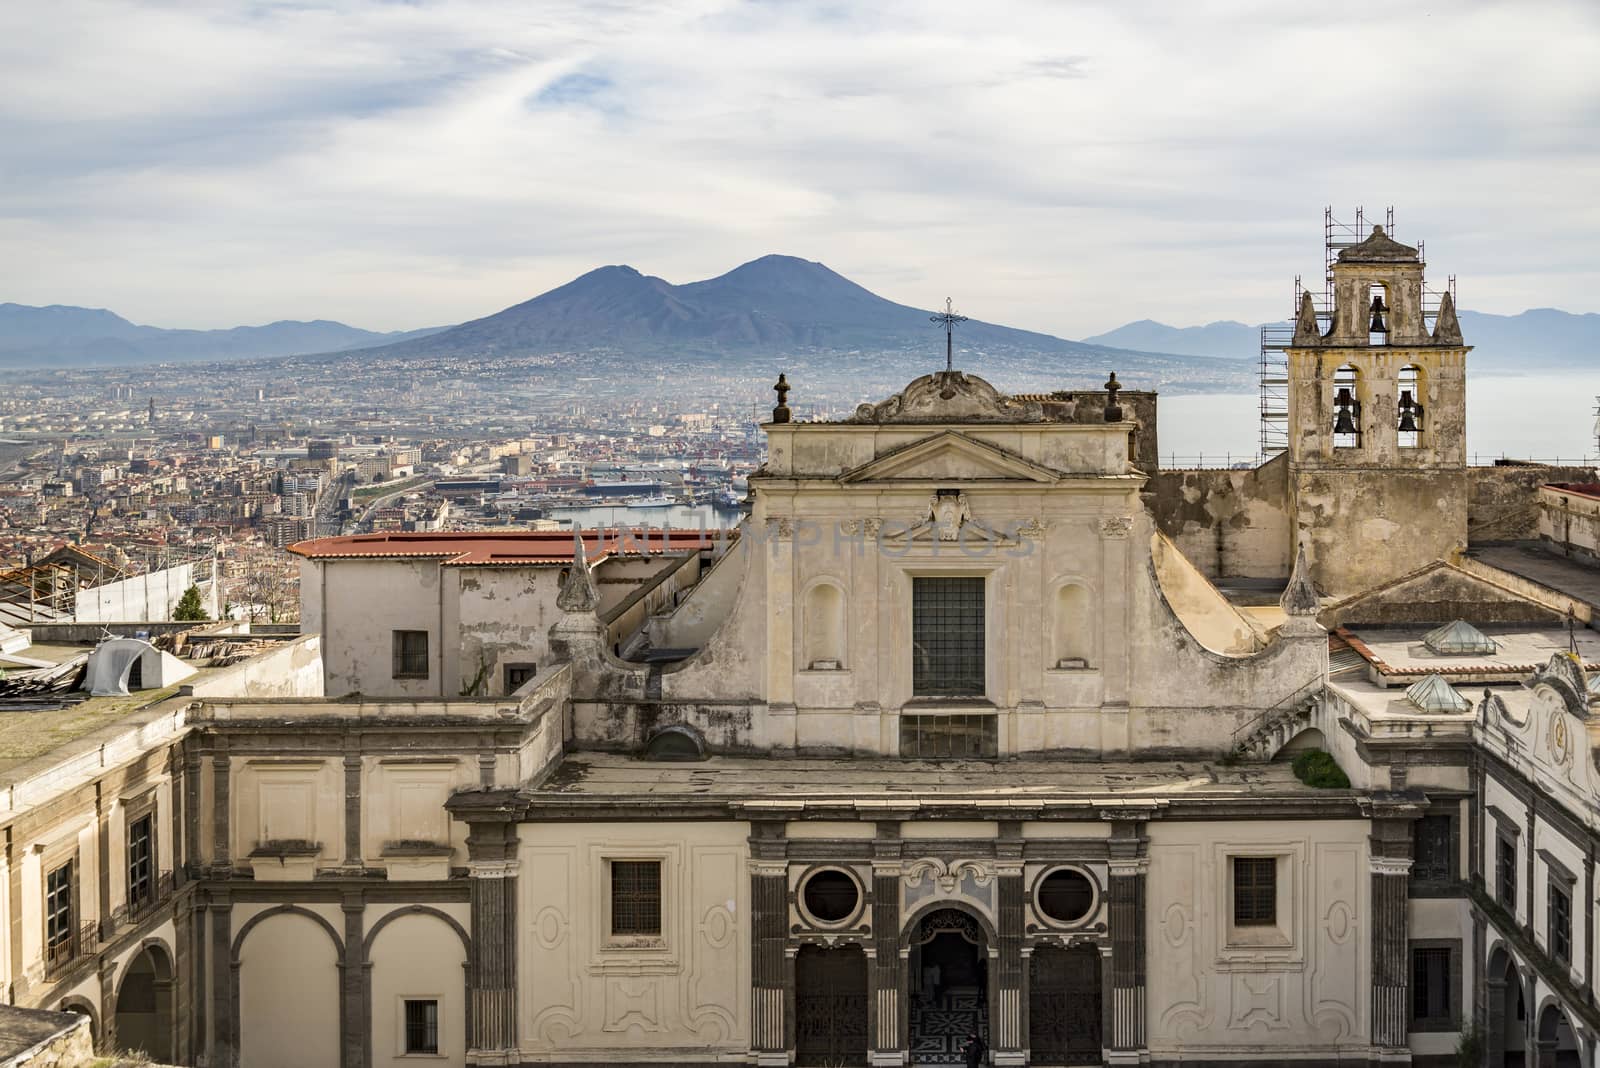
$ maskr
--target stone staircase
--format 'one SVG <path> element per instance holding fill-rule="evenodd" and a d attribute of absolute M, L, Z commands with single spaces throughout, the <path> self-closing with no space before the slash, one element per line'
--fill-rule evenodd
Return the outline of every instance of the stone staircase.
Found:
<path fill-rule="evenodd" d="M 1299 733 L 1315 725 L 1315 715 L 1323 697 L 1324 681 L 1319 677 L 1290 695 L 1235 731 L 1230 756 L 1236 760 L 1269 761 Z"/>

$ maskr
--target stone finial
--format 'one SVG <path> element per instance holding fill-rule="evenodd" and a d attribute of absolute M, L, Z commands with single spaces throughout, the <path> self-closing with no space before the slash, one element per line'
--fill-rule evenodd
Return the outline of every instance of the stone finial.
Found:
<path fill-rule="evenodd" d="M 1310 571 L 1303 544 L 1298 547 L 1296 558 L 1288 584 L 1280 599 L 1280 606 L 1287 616 L 1300 618 L 1315 617 L 1320 608 L 1320 600 L 1310 577 Z"/>
<path fill-rule="evenodd" d="M 599 603 L 599 597 L 587 559 L 581 533 L 574 530 L 573 562 L 563 581 L 556 600 L 557 607 L 566 613 L 593 613 Z"/>
<path fill-rule="evenodd" d="M 1117 402 L 1117 392 L 1123 388 L 1116 378 L 1116 373 L 1111 371 L 1107 382 L 1104 387 L 1108 394 L 1108 398 L 1104 413 L 1104 420 L 1109 423 L 1121 422 L 1123 418 L 1123 410 Z"/>
<path fill-rule="evenodd" d="M 1319 344 L 1323 337 L 1317 317 L 1314 301 L 1310 291 L 1303 292 L 1294 332 L 1293 343 L 1296 347 Z"/>
<path fill-rule="evenodd" d="M 787 383 L 785 374 L 781 373 L 773 388 L 777 395 L 777 404 L 773 410 L 772 417 L 772 423 L 791 423 L 791 411 L 787 404 L 787 395 L 791 387 Z"/>
<path fill-rule="evenodd" d="M 1447 290 L 1442 296 L 1435 323 L 1432 339 L 1436 344 L 1453 345 L 1463 345 L 1463 337 L 1451 293 Z"/>

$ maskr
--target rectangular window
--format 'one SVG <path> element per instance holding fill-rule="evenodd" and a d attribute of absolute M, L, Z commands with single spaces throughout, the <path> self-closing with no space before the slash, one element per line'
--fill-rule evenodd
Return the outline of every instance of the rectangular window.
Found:
<path fill-rule="evenodd" d="M 393 634 L 393 676 L 397 678 L 427 678 L 429 673 L 428 636 L 427 631 L 395 630 Z"/>
<path fill-rule="evenodd" d="M 913 695 L 931 697 L 982 697 L 985 692 L 985 584 L 982 578 L 950 577 L 913 577 Z"/>
<path fill-rule="evenodd" d="M 152 903 L 155 895 L 154 850 L 153 833 L 153 814 L 146 814 L 133 821 L 128 828 L 128 909 L 131 915 Z"/>
<path fill-rule="evenodd" d="M 1548 902 L 1548 948 L 1553 957 L 1569 964 L 1572 958 L 1571 933 L 1571 901 L 1568 889 L 1552 880 L 1549 885 Z"/>
<path fill-rule="evenodd" d="M 659 936 L 661 932 L 661 866 L 659 861 L 617 861 L 610 861 L 611 889 L 611 932 L 613 936 Z"/>
<path fill-rule="evenodd" d="M 1517 907 L 1517 853 L 1515 841 L 1502 835 L 1496 835 L 1496 899 L 1505 908 L 1514 914 Z"/>
<path fill-rule="evenodd" d="M 1234 888 L 1234 925 L 1239 926 L 1270 926 L 1276 924 L 1276 857 L 1234 857 L 1233 862 Z"/>
<path fill-rule="evenodd" d="M 73 895 L 73 865 L 70 861 L 48 873 L 46 878 L 45 913 L 45 951 L 47 967 L 62 964 L 76 956 Z"/>
<path fill-rule="evenodd" d="M 1452 847 L 1454 819 L 1450 814 L 1429 814 L 1413 823 L 1414 857 L 1413 878 L 1419 881 L 1443 882 L 1457 878 Z"/>
<path fill-rule="evenodd" d="M 536 676 L 537 668 L 535 664 L 516 663 L 505 665 L 505 682 L 507 695 L 513 693 Z"/>
<path fill-rule="evenodd" d="M 1411 994 L 1412 1000 L 1411 1031 L 1443 1031 L 1456 1029 L 1457 976 L 1459 971 L 1458 948 L 1446 945 L 1413 944 L 1411 951 Z"/>
<path fill-rule="evenodd" d="M 995 759 L 997 755 L 997 716 L 990 714 L 913 715 L 900 716 L 900 754 L 902 758 L 931 760 L 952 759 Z"/>
<path fill-rule="evenodd" d="M 438 1025 L 438 1001 L 433 999 L 407 999 L 404 1003 L 404 1053 L 409 1054 L 439 1054 Z"/>

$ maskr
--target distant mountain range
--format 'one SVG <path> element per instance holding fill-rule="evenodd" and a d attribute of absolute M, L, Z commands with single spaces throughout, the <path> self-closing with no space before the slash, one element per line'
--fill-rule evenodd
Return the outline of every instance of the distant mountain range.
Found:
<path fill-rule="evenodd" d="M 817 262 L 770 254 L 708 280 L 676 285 L 626 266 L 603 266 L 526 302 L 440 332 L 372 349 L 373 357 L 509 357 L 538 353 L 607 350 L 646 355 L 673 352 L 713 361 L 777 352 L 914 354 L 924 365 L 937 356 L 942 343 L 927 311 L 887 301 Z M 1159 373 L 1209 362 L 1159 353 L 1140 353 L 972 320 L 958 326 L 955 340 L 960 349 L 1000 358 L 1023 355 L 1061 359 L 1063 371 L 1103 376 L 1109 367 Z M 1218 362 L 1215 371 L 1231 375 L 1233 370 Z"/>
<path fill-rule="evenodd" d="M 381 333 L 354 328 L 334 321 L 281 321 L 259 326 L 212 330 L 166 329 L 137 325 L 107 310 L 57 305 L 38 307 L 0 302 L 0 366 L 111 366 L 160 362 L 280 356 L 337 349 L 358 349 L 418 336 L 430 331 Z"/>
<path fill-rule="evenodd" d="M 803 355 L 809 366 L 860 366 L 861 359 L 883 355 L 886 364 L 926 367 L 941 344 L 927 311 L 885 300 L 823 265 L 790 256 L 767 255 L 712 279 L 677 285 L 626 266 L 603 266 L 523 303 L 460 325 L 386 335 L 324 320 L 216 330 L 172 330 L 136 325 L 106 310 L 0 304 L 0 366 L 94 366 L 280 356 L 338 357 L 360 352 L 376 359 L 499 358 L 600 353 L 613 360 L 669 355 L 715 370 L 747 357 Z M 973 320 L 958 326 L 955 341 L 972 369 L 1019 371 L 1027 380 L 1083 384 L 1113 368 L 1143 388 L 1165 383 L 1228 388 L 1248 387 L 1258 346 L 1258 328 L 1234 320 L 1182 328 L 1144 319 L 1080 341 Z M 1510 317 L 1465 311 L 1459 314 L 1476 369 L 1503 370 L 1587 366 L 1600 358 L 1600 315 L 1537 309 Z"/>
<path fill-rule="evenodd" d="M 1544 307 L 1509 316 L 1463 310 L 1459 313 L 1464 339 L 1475 348 L 1468 358 L 1470 369 L 1498 371 L 1600 368 L 1600 313 L 1575 314 Z M 1259 328 L 1235 321 L 1220 321 L 1201 326 L 1175 328 L 1146 318 L 1083 340 L 1092 343 L 1151 351 L 1224 358 L 1255 359 L 1259 350 Z"/>

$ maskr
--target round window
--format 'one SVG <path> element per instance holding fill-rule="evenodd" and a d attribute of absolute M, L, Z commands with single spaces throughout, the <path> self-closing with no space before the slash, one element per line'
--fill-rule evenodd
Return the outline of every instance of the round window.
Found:
<path fill-rule="evenodd" d="M 845 872 L 837 869 L 825 869 L 813 873 L 806 881 L 803 888 L 803 901 L 807 912 L 818 921 L 825 923 L 836 923 L 844 921 L 854 914 L 860 901 L 860 890 L 855 880 Z"/>
<path fill-rule="evenodd" d="M 1037 894 L 1037 904 L 1041 912 L 1052 921 L 1065 924 L 1077 922 L 1087 916 L 1094 902 L 1094 886 L 1082 872 L 1070 869 L 1059 869 L 1048 874 L 1039 884 Z"/>

